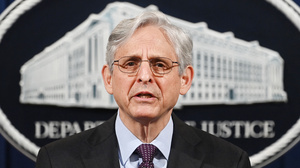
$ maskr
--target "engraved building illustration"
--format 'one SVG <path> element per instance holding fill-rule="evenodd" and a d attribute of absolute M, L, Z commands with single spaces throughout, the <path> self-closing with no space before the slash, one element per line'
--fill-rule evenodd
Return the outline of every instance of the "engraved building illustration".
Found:
<path fill-rule="evenodd" d="M 21 88 L 20 103 L 44 104 L 62 106 L 76 106 L 94 108 L 118 108 L 113 96 L 108 94 L 105 90 L 101 75 L 101 71 L 102 67 L 105 63 L 105 56 L 107 40 L 109 35 L 112 30 L 121 20 L 135 16 L 144 10 L 157 10 L 157 7 L 150 5 L 146 9 L 126 2 L 115 2 L 110 4 L 99 14 L 91 14 L 89 18 L 73 30 L 32 58 L 21 67 L 21 79 L 20 84 Z M 184 105 L 227 104 L 241 104 L 271 102 L 283 102 L 287 101 L 287 95 L 284 90 L 283 81 L 283 66 L 284 62 L 278 52 L 260 46 L 258 42 L 247 42 L 241 39 L 237 39 L 231 32 L 222 33 L 209 29 L 205 22 L 193 23 L 169 16 L 170 21 L 188 31 L 192 36 L 194 45 L 193 54 L 193 64 L 195 71 L 195 77 L 190 91 L 185 95 L 180 97 L 176 107 Z"/>

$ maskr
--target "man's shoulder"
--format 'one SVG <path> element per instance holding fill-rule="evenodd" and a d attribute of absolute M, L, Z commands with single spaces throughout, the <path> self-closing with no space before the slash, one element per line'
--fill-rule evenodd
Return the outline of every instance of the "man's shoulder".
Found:
<path fill-rule="evenodd" d="M 94 128 L 89 129 L 62 139 L 52 142 L 44 146 L 47 150 L 51 150 L 55 151 L 56 150 L 67 151 L 71 151 L 83 149 L 94 145 L 103 141 L 107 138 L 114 135 L 114 117 L 112 117 L 112 118 L 100 125 Z"/>
<path fill-rule="evenodd" d="M 177 134 L 182 134 L 178 136 L 180 136 L 184 139 L 190 143 L 197 144 L 201 147 L 202 151 L 203 149 L 205 150 L 206 149 L 210 151 L 216 150 L 223 149 L 222 151 L 227 152 L 236 152 L 240 154 L 240 153 L 244 152 L 241 148 L 225 140 L 215 136 L 200 129 L 195 127 L 190 126 L 186 124 L 177 117 L 175 117 L 175 123 L 177 123 L 177 129 Z M 176 126 L 175 124 L 175 128 L 176 130 Z"/>
<path fill-rule="evenodd" d="M 233 151 L 237 151 L 242 152 L 242 149 L 239 147 L 235 145 L 228 141 L 206 132 L 200 129 L 196 128 L 192 128 L 198 135 L 201 139 L 201 142 L 208 145 L 211 149 L 213 147 L 217 149 L 219 148 L 223 148 L 224 149 L 228 148 L 228 150 Z"/>
<path fill-rule="evenodd" d="M 46 145 L 44 145 L 48 148 L 54 147 L 57 148 L 61 149 L 66 148 L 69 146 L 73 146 L 79 144 L 81 144 L 87 141 L 92 134 L 96 131 L 97 127 L 94 128 L 80 132 L 70 136 L 54 141 Z"/>
<path fill-rule="evenodd" d="M 182 121 L 176 117 L 173 117 L 174 123 L 173 143 L 173 147 L 177 149 L 177 154 L 179 150 L 180 151 L 188 155 L 192 158 L 197 159 L 205 165 L 209 165 L 213 167 L 241 167 L 246 168 L 250 167 L 249 157 L 246 152 L 239 147 L 225 140 L 215 136 L 195 127 L 189 126 Z"/>
<path fill-rule="evenodd" d="M 98 158 L 91 162 L 101 162 L 100 160 L 106 159 L 106 155 L 99 155 L 98 151 L 106 150 L 111 149 L 116 146 L 117 142 L 114 129 L 114 125 L 115 117 L 113 117 L 107 121 L 99 126 L 79 133 L 56 141 L 50 143 L 42 147 L 38 154 L 36 163 L 37 167 L 48 167 L 51 165 L 58 168 L 69 167 L 84 167 L 82 162 L 86 161 L 89 163 L 90 158 Z M 114 157 L 118 155 L 115 148 L 107 157 Z"/>

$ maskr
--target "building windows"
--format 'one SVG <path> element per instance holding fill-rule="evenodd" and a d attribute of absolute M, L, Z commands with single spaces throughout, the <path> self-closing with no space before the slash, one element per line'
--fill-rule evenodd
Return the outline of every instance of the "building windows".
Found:
<path fill-rule="evenodd" d="M 197 63 L 196 67 L 197 69 L 196 68 L 197 77 L 200 78 L 201 76 L 201 53 L 199 52 L 197 52 L 197 56 L 196 65 Z"/>
<path fill-rule="evenodd" d="M 214 79 L 215 75 L 215 60 L 214 55 L 211 55 L 210 60 L 210 65 L 211 69 L 210 74 L 211 74 L 211 78 Z"/>
<path fill-rule="evenodd" d="M 198 94 L 198 99 L 202 99 L 202 93 L 200 91 Z"/>
<path fill-rule="evenodd" d="M 227 78 L 227 64 L 226 57 L 224 57 L 223 60 L 223 72 L 222 70 L 223 75 L 223 79 L 226 80 Z"/>
<path fill-rule="evenodd" d="M 193 33 L 193 42 L 195 47 L 193 53 L 193 65 L 195 69 L 195 78 L 189 92 L 183 96 L 183 104 L 189 104 L 191 100 L 195 104 L 208 104 L 225 103 L 229 101 L 239 101 L 241 97 L 247 99 L 258 100 L 259 97 L 262 101 L 266 96 L 266 90 L 270 90 L 270 97 L 286 100 L 286 94 L 283 89 L 282 83 L 283 61 L 280 56 L 271 50 L 256 45 L 254 46 L 247 42 L 225 34 L 204 27 L 196 28 L 199 24 L 190 26 L 191 23 L 182 22 L 181 26 Z M 29 67 L 26 72 L 22 72 L 22 97 L 33 99 L 39 96 L 44 100 L 48 97 L 52 99 L 59 99 L 68 98 L 67 102 L 71 102 L 75 99 L 88 105 L 92 100 L 99 99 L 101 92 L 106 93 L 106 91 L 101 89 L 104 83 L 94 82 L 94 78 L 98 78 L 99 74 L 95 75 L 105 62 L 105 44 L 115 18 L 120 17 L 119 13 L 108 14 L 99 16 L 100 22 L 91 22 L 93 26 L 78 32 L 74 30 L 58 41 L 63 43 L 55 48 L 49 46 L 51 50 L 45 50 L 38 54 L 38 60 L 32 60 L 25 66 Z M 109 95 L 104 95 L 102 101 L 93 102 L 101 107 L 116 105 L 113 96 Z M 38 84 L 42 87 L 33 88 L 36 84 L 44 76 L 51 76 L 50 82 L 43 81 Z M 56 82 L 62 80 L 66 87 L 62 87 Z M 50 93 L 39 93 L 39 91 L 45 89 Z M 59 73 L 65 70 L 66 71 L 64 77 Z M 106 18 L 112 15 L 116 17 Z M 57 80 L 57 76 L 63 79 Z M 44 83 L 50 85 L 45 87 Z M 108 10 L 107 11 L 114 12 L 114 10 Z"/>
<path fill-rule="evenodd" d="M 208 57 L 207 53 L 204 53 L 204 77 L 207 78 L 208 78 L 208 66 L 209 68 L 208 61 Z"/>
<path fill-rule="evenodd" d="M 221 60 L 219 56 L 217 58 L 217 66 L 216 64 L 217 70 L 217 79 L 220 79 L 221 75 Z"/>
<path fill-rule="evenodd" d="M 90 37 L 88 40 L 88 72 L 91 73 L 92 69 L 92 40 Z"/>
<path fill-rule="evenodd" d="M 96 71 L 98 70 L 98 56 L 99 50 L 98 52 L 98 47 L 99 43 L 98 45 L 98 39 L 97 35 L 94 35 L 94 62 L 95 66 L 94 64 L 95 68 L 95 72 Z"/>
<path fill-rule="evenodd" d="M 232 63 L 231 59 L 229 59 L 228 64 L 228 79 L 231 80 L 232 80 L 232 75 L 233 77 L 232 70 Z"/>

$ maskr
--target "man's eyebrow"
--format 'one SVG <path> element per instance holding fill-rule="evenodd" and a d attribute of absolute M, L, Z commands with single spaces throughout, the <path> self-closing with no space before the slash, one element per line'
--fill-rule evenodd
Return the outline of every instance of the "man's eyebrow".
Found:
<path fill-rule="evenodd" d="M 132 57 L 141 58 L 142 56 L 134 54 L 132 55 L 123 55 L 125 56 Z"/>
<path fill-rule="evenodd" d="M 125 57 L 131 57 L 138 58 L 142 59 L 142 56 L 137 54 L 131 54 L 133 55 L 128 54 L 130 55 L 125 55 L 120 58 Z M 156 55 L 149 55 L 151 56 L 147 56 L 147 58 L 148 60 L 153 59 L 160 58 L 164 56 Z"/>
<path fill-rule="evenodd" d="M 147 57 L 149 58 L 147 59 L 152 59 L 161 58 L 163 56 L 157 55 L 152 55 Z"/>

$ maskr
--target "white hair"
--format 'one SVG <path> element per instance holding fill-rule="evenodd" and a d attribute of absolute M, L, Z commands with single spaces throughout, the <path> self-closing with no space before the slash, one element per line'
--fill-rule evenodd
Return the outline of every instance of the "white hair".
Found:
<path fill-rule="evenodd" d="M 192 52 L 193 44 L 191 39 L 189 35 L 184 30 L 179 27 L 172 24 L 162 12 L 156 11 L 145 11 L 136 17 L 131 19 L 126 19 L 122 21 L 115 27 L 110 36 L 107 44 L 106 61 L 110 68 L 111 73 L 114 71 L 112 66 L 117 49 L 129 39 L 134 33 L 137 29 L 144 26 L 151 25 L 156 26 L 164 30 L 167 36 L 173 45 L 178 58 L 178 61 L 180 64 L 179 72 L 181 76 L 187 66 L 192 64 Z"/>

